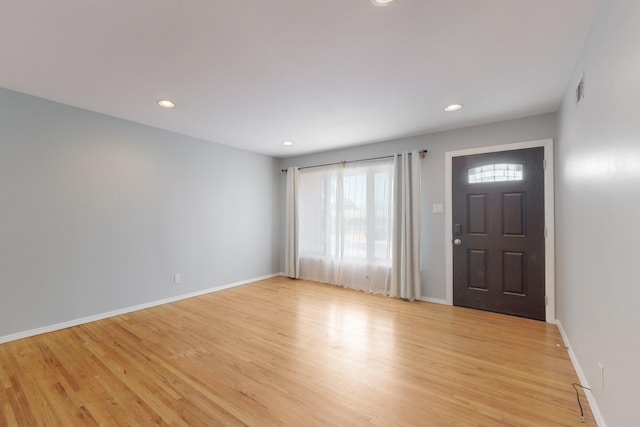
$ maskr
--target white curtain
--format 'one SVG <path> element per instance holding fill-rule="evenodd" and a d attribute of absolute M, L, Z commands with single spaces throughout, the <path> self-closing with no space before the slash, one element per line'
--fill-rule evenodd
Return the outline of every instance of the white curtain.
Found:
<path fill-rule="evenodd" d="M 376 293 L 388 294 L 391 264 L 392 207 L 391 203 L 393 168 L 392 160 L 373 162 L 360 162 L 301 170 L 298 193 L 300 225 L 298 239 L 299 244 L 300 278 L 343 286 Z"/>
<path fill-rule="evenodd" d="M 389 296 L 411 300 L 420 299 L 421 295 L 420 270 L 420 177 L 421 159 L 418 151 L 412 151 L 410 157 L 406 151 L 400 157 L 397 153 L 394 157 L 393 237 L 391 284 Z"/>
<path fill-rule="evenodd" d="M 292 278 L 300 278 L 299 259 L 299 247 L 298 238 L 299 232 L 298 205 L 299 169 L 292 167 L 287 169 L 286 202 L 286 220 L 285 243 L 285 275 Z"/>

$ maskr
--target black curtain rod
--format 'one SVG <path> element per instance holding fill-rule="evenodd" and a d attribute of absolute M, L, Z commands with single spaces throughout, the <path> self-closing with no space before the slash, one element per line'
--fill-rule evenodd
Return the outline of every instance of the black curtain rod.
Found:
<path fill-rule="evenodd" d="M 371 161 L 385 159 L 394 157 L 394 155 L 385 156 L 363 159 L 347 161 L 343 161 L 330 163 L 303 167 L 300 167 L 299 170 L 311 168 L 321 167 L 342 164 L 357 162 Z M 428 151 L 429 150 L 425 149 L 418 152 L 421 158 L 425 158 Z M 287 169 L 280 170 L 284 173 L 287 173 Z M 410 152 L 407 154 L 411 154 Z"/>

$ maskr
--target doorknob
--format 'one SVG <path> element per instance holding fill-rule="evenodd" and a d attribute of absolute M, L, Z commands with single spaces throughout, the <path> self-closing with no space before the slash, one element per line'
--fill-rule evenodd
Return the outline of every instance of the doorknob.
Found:
<path fill-rule="evenodd" d="M 458 246 L 462 244 L 462 241 L 460 239 L 456 239 L 453 241 L 454 245 Z"/>

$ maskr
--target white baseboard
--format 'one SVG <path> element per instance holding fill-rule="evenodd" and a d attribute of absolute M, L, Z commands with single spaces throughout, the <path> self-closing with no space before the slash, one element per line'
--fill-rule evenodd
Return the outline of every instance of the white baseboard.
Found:
<path fill-rule="evenodd" d="M 429 297 L 422 297 L 418 300 L 425 302 L 440 304 L 445 305 L 449 305 L 446 299 L 442 299 Z"/>
<path fill-rule="evenodd" d="M 569 356 L 580 381 L 581 384 L 586 387 L 591 388 L 571 346 L 567 335 L 563 328 L 559 319 L 557 318 L 556 323 L 565 345 L 567 347 Z M 607 427 L 606 423 L 600 411 L 596 400 L 593 394 L 590 390 L 583 390 L 586 396 L 595 420 L 599 427 Z"/>
<path fill-rule="evenodd" d="M 0 336 L 0 344 L 18 340 L 75 326 L 120 315 L 182 300 L 247 284 L 280 276 L 282 272 L 263 276 L 232 283 L 213 288 L 193 292 L 150 302 L 102 313 L 60 323 L 33 329 L 4 336 Z"/>

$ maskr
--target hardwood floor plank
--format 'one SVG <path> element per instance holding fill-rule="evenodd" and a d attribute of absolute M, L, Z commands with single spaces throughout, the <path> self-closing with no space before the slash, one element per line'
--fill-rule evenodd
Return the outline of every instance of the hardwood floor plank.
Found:
<path fill-rule="evenodd" d="M 260 282 L 0 345 L 0 426 L 90 426 L 336 426 L 595 426 L 585 398 L 586 423 L 582 424 L 571 383 L 578 381 L 555 325 L 485 312 L 418 302 L 406 302 L 311 282 L 274 278 Z"/>

